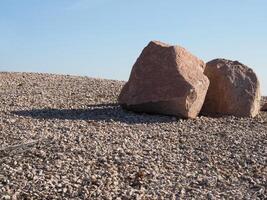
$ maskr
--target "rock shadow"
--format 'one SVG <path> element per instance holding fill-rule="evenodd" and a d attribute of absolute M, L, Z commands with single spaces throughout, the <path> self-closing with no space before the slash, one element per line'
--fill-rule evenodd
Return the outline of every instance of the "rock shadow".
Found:
<path fill-rule="evenodd" d="M 81 109 L 51 109 L 53 108 L 38 109 L 24 110 L 12 111 L 11 113 L 19 116 L 23 116 L 46 120 L 47 119 L 71 120 L 85 120 L 102 121 L 109 122 L 116 121 L 125 123 L 129 124 L 148 123 L 159 123 L 172 122 L 176 121 L 176 118 L 168 116 L 160 115 L 153 115 L 141 113 L 137 113 L 125 110 L 118 104 L 109 103 L 107 104 L 97 104 L 87 105 L 87 108 Z"/>

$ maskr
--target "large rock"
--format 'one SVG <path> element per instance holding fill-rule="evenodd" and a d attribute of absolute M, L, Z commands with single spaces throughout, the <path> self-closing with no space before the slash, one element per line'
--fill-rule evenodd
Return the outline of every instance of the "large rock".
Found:
<path fill-rule="evenodd" d="M 261 106 L 261 111 L 267 111 L 267 103 L 265 103 L 266 104 L 263 104 L 262 108 Z"/>
<path fill-rule="evenodd" d="M 169 115 L 173 115 L 185 118 L 195 118 L 200 111 L 204 101 L 209 84 L 209 79 L 203 74 L 205 63 L 193 55 L 183 48 L 178 46 L 172 46 L 156 41 L 152 41 L 144 49 L 134 65 L 131 72 L 129 80 L 124 86 L 118 99 L 119 103 L 125 108 L 139 112 L 156 113 Z"/>
<path fill-rule="evenodd" d="M 237 61 L 232 61 L 224 59 L 216 59 L 207 63 L 204 73 L 210 80 L 210 84 L 206 98 L 203 106 L 202 113 L 210 115 L 232 115 L 242 117 L 252 117 L 256 116 L 259 112 L 260 108 L 260 102 L 261 98 L 259 81 L 254 71 L 241 63 Z"/>

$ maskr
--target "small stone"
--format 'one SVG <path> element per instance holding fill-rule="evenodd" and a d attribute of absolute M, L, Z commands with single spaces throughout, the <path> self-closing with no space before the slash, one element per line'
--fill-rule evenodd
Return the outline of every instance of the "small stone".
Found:
<path fill-rule="evenodd" d="M 261 111 L 267 111 L 267 103 L 266 103 L 261 107 Z"/>
<path fill-rule="evenodd" d="M 2 199 L 5 200 L 10 200 L 11 198 L 11 196 L 7 195 L 2 196 Z"/>

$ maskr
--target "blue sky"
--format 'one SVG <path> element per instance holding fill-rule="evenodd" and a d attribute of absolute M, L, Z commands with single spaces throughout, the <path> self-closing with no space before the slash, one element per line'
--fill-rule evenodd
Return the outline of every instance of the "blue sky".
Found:
<path fill-rule="evenodd" d="M 119 0 L 0 0 L 0 71 L 10 71 L 43 72 L 82 75 L 114 79 L 127 80 L 132 66 L 143 48 L 151 40 L 160 40 L 168 43 L 181 45 L 205 61 L 220 57 L 229 59 L 238 60 L 254 69 L 260 78 L 263 94 L 267 96 L 267 0 L 173 0 L 137 0 L 133 1 Z"/>

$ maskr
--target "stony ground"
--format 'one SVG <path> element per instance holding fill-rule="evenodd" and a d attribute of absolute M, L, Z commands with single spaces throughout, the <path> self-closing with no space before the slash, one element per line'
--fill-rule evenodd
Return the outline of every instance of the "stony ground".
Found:
<path fill-rule="evenodd" d="M 259 116 L 254 119 L 229 117 L 217 118 L 200 117 L 193 120 L 185 120 L 164 116 L 155 116 L 133 113 L 122 110 L 116 103 L 117 97 L 124 82 L 83 77 L 40 74 L 14 73 L 0 73 L 0 198 L 5 199 L 267 199 L 267 113 L 261 112 Z"/>

